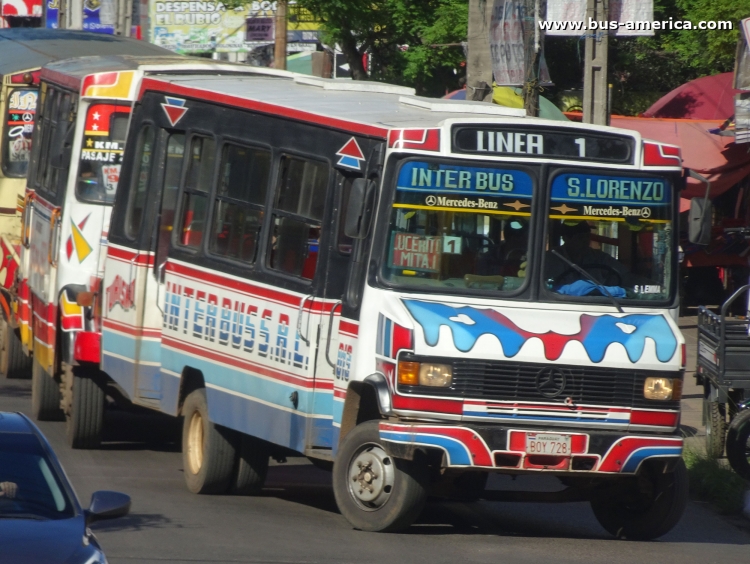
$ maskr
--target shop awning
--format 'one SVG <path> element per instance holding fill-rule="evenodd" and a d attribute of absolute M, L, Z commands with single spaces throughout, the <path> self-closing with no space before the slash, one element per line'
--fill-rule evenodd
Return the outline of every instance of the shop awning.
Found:
<path fill-rule="evenodd" d="M 725 120 L 734 115 L 734 94 L 741 91 L 733 89 L 734 74 L 729 72 L 705 77 L 690 81 L 673 90 L 658 100 L 641 115 L 644 117 L 701 120 Z"/>

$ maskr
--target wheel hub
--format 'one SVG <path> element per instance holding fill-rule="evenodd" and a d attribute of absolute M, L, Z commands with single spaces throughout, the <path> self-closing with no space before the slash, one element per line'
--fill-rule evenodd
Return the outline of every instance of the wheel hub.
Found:
<path fill-rule="evenodd" d="M 349 489 L 350 493 L 359 506 L 367 510 L 376 510 L 386 503 L 392 492 L 395 476 L 392 458 L 377 444 L 363 445 L 353 457 L 349 467 Z"/>
<path fill-rule="evenodd" d="M 188 442 L 187 446 L 188 450 L 187 456 L 189 469 L 192 474 L 198 474 L 202 466 L 203 458 L 203 444 L 204 440 L 203 427 L 203 420 L 199 411 L 195 411 L 192 415 L 190 420 L 188 436 Z"/>

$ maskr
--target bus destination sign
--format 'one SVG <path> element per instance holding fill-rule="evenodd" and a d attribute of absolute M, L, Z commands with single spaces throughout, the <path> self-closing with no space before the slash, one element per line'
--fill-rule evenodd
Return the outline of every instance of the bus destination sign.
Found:
<path fill-rule="evenodd" d="M 485 127 L 456 125 L 453 129 L 452 150 L 457 153 L 480 154 L 490 156 L 512 156 L 530 158 L 556 159 L 574 161 L 589 161 L 620 164 L 633 164 L 634 150 L 634 139 L 628 136 L 608 134 L 577 129 L 566 130 L 537 127 Z"/>

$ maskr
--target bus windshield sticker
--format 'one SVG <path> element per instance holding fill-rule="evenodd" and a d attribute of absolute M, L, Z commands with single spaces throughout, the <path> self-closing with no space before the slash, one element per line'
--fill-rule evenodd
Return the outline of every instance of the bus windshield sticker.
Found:
<path fill-rule="evenodd" d="M 31 140 L 35 119 L 38 90 L 15 89 L 8 98 L 7 134 L 9 138 L 8 153 L 7 157 L 8 163 L 28 163 L 31 146 Z"/>
<path fill-rule="evenodd" d="M 162 103 L 161 105 L 171 125 L 174 126 L 177 124 L 187 111 L 185 104 L 186 100 L 168 96 L 165 96 L 165 103 Z"/>
<path fill-rule="evenodd" d="M 581 160 L 625 164 L 633 164 L 634 141 L 632 137 L 582 130 L 554 130 L 538 127 L 515 127 L 489 128 L 481 126 L 458 126 L 454 129 L 453 152 L 502 156 L 521 156 L 529 158 L 546 158 L 581 161 Z"/>
<path fill-rule="evenodd" d="M 361 162 L 365 160 L 364 155 L 355 138 L 353 137 L 335 154 L 340 157 L 340 158 L 336 165 L 356 170 L 361 170 Z"/>
<path fill-rule="evenodd" d="M 392 243 L 391 266 L 397 268 L 425 272 L 440 272 L 441 256 L 444 250 L 444 242 L 442 236 L 428 236 L 397 232 L 393 234 Z M 451 239 L 459 239 L 460 247 L 460 238 L 451 237 Z M 451 241 L 454 245 L 456 241 Z"/>
<path fill-rule="evenodd" d="M 637 220 L 660 221 L 668 220 L 671 216 L 672 193 L 670 184 L 663 179 L 657 178 L 608 176 L 572 173 L 557 175 L 552 184 L 551 196 L 552 198 L 551 217 L 564 219 L 574 217 L 599 218 L 614 221 L 630 221 Z"/>
<path fill-rule="evenodd" d="M 404 164 L 400 170 L 397 183 L 397 207 L 458 209 L 486 213 L 499 213 L 529 215 L 530 201 L 532 194 L 532 181 L 529 175 L 521 171 L 490 168 L 472 167 L 411 161 Z"/>

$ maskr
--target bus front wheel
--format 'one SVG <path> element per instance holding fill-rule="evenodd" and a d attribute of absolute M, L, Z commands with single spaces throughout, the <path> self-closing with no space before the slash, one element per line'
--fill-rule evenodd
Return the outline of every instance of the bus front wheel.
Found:
<path fill-rule="evenodd" d="M 182 411 L 184 418 L 183 425 L 182 446 L 184 473 L 188 490 L 198 494 L 214 494 L 225 493 L 229 489 L 233 474 L 237 454 L 231 431 L 212 423 L 209 419 L 205 388 L 199 388 L 188 395 L 184 403 Z"/>
<path fill-rule="evenodd" d="M 338 451 L 333 468 L 333 487 L 337 505 L 343 515 L 355 528 L 366 531 L 392 532 L 406 529 L 419 516 L 426 500 L 429 469 L 425 460 L 418 456 L 412 461 L 394 458 L 387 454 L 380 441 L 378 421 L 368 421 L 357 426 L 346 435 Z"/>
<path fill-rule="evenodd" d="M 609 532 L 619 538 L 623 537 L 633 540 L 650 540 L 661 537 L 672 529 L 678 522 L 686 506 L 688 497 L 688 474 L 684 463 L 681 458 L 677 463 L 673 472 L 663 473 L 663 466 L 658 464 L 645 466 L 637 477 L 608 487 L 590 502 L 597 521 Z"/>

